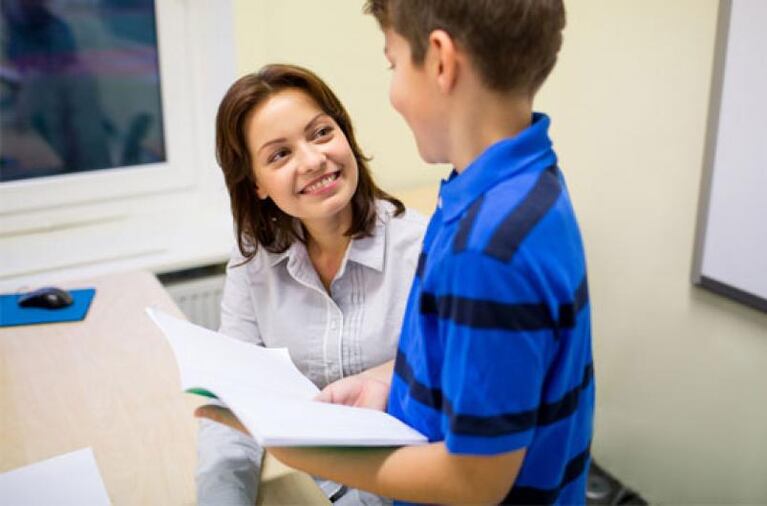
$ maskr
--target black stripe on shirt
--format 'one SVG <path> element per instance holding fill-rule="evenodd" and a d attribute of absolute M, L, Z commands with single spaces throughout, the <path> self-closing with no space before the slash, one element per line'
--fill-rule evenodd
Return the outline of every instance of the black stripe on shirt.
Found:
<path fill-rule="evenodd" d="M 511 304 L 450 295 L 439 296 L 423 291 L 420 299 L 420 312 L 424 315 L 435 315 L 442 319 L 449 320 L 458 325 L 463 325 L 478 329 L 500 329 L 510 331 L 565 330 L 574 328 L 578 313 L 588 302 L 588 288 L 585 276 L 577 289 L 572 303 L 560 304 L 558 311 L 558 317 L 556 321 L 545 303 L 521 303 Z"/>
<path fill-rule="evenodd" d="M 573 302 L 568 304 L 561 304 L 559 307 L 559 314 L 558 329 L 561 330 L 574 328 L 577 316 L 582 309 L 588 304 L 589 300 L 587 278 L 585 275 L 580 284 L 576 290 L 573 298 Z M 558 340 L 559 335 L 555 336 Z"/>
<path fill-rule="evenodd" d="M 542 403 L 537 409 L 491 416 L 478 416 L 452 413 L 452 406 L 446 401 L 446 413 L 450 419 L 451 432 L 460 435 L 487 437 L 504 436 L 552 424 L 570 416 L 577 410 L 582 391 L 588 387 L 593 378 L 593 365 L 589 364 L 584 369 L 581 383 L 563 395 L 559 400 L 548 403 Z"/>
<path fill-rule="evenodd" d="M 503 500 L 501 504 L 509 505 L 514 504 L 524 504 L 528 505 L 537 504 L 552 504 L 556 502 L 563 488 L 581 476 L 587 469 L 587 464 L 589 460 L 590 452 L 588 448 L 570 460 L 566 466 L 563 478 L 557 487 L 546 489 L 527 486 L 513 486 L 509 493 Z M 585 502 L 586 498 L 581 499 Z"/>
<path fill-rule="evenodd" d="M 575 313 L 577 314 L 584 307 L 588 304 L 589 300 L 589 294 L 587 278 L 585 274 L 583 279 L 576 290 L 574 297 Z"/>
<path fill-rule="evenodd" d="M 458 229 L 454 238 L 453 247 L 453 252 L 457 253 L 466 249 L 471 231 L 472 231 L 474 223 L 484 200 L 484 196 L 480 196 L 470 207 L 466 215 L 461 220 L 459 224 Z"/>
<path fill-rule="evenodd" d="M 416 277 L 423 280 L 423 275 L 425 270 L 427 255 L 426 253 L 422 251 L 419 256 L 416 271 Z"/>
<path fill-rule="evenodd" d="M 504 262 L 509 262 L 527 235 L 546 214 L 558 199 L 562 189 L 558 176 L 558 168 L 554 165 L 543 171 L 534 186 L 520 204 L 514 208 L 498 227 L 483 252 Z"/>
<path fill-rule="evenodd" d="M 396 358 L 394 371 L 408 386 L 408 390 L 409 396 L 421 403 L 436 410 L 440 410 L 443 403 L 443 395 L 441 389 L 437 388 L 430 388 L 417 380 L 413 371 L 407 360 L 407 356 L 398 349 Z"/>
<path fill-rule="evenodd" d="M 449 320 L 456 324 L 468 326 L 479 329 L 488 329 L 492 328 L 513 331 L 532 331 L 546 329 L 553 329 L 558 326 L 546 305 L 542 303 L 530 303 L 512 304 L 448 295 L 438 297 L 426 292 L 422 292 L 420 302 L 421 313 L 425 315 L 435 315 L 442 319 Z"/>
<path fill-rule="evenodd" d="M 466 436 L 493 437 L 509 435 L 530 430 L 536 426 L 537 420 L 537 409 L 490 416 L 480 416 L 455 413 L 450 402 L 446 401 L 443 408 L 449 419 L 451 432 L 457 435 Z"/>
<path fill-rule="evenodd" d="M 542 426 L 549 425 L 568 417 L 576 411 L 579 404 L 582 391 L 588 388 L 594 378 L 593 363 L 587 365 L 584 369 L 581 383 L 563 395 L 559 400 L 554 402 L 541 404 L 538 410 L 537 421 L 537 426 Z"/>
<path fill-rule="evenodd" d="M 454 434 L 485 437 L 503 436 L 533 429 L 534 427 L 552 424 L 568 417 L 577 410 L 581 392 L 587 388 L 593 379 L 593 364 L 585 366 L 581 383 L 563 395 L 558 401 L 541 404 L 537 409 L 491 416 L 478 416 L 455 413 L 450 402 L 445 398 L 441 389 L 428 387 L 416 379 L 412 368 L 407 361 L 405 354 L 398 350 L 395 365 L 395 372 L 408 386 L 409 396 L 421 403 L 436 410 L 443 410 L 450 420 L 451 430 Z"/>

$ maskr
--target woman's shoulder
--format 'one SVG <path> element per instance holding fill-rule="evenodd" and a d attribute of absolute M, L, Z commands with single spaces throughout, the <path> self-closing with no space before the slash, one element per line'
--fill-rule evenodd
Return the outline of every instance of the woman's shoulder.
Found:
<path fill-rule="evenodd" d="M 250 277 L 270 267 L 276 258 L 272 257 L 277 254 L 268 252 L 265 248 L 259 246 L 256 250 L 254 255 L 247 257 L 242 253 L 238 244 L 234 244 L 232 248 L 227 267 L 227 274 L 241 273 Z M 246 250 L 252 251 L 250 244 L 245 244 Z"/>
<path fill-rule="evenodd" d="M 411 208 L 405 208 L 406 211 L 396 216 L 396 207 L 391 202 L 380 199 L 377 202 L 377 209 L 379 220 L 389 227 L 409 229 L 423 233 L 428 223 L 427 218 L 419 212 Z"/>
<path fill-rule="evenodd" d="M 406 208 L 405 212 L 395 216 L 396 207 L 388 201 L 378 201 L 379 225 L 376 232 L 382 234 L 378 240 L 384 245 L 385 257 L 389 260 L 385 260 L 385 269 L 386 275 L 395 285 L 408 284 L 416 267 L 417 261 L 422 245 L 427 223 L 426 219 L 417 211 Z"/>
<path fill-rule="evenodd" d="M 414 256 L 420 250 L 427 223 L 426 218 L 416 210 L 406 208 L 405 212 L 395 216 L 396 207 L 388 201 L 379 201 L 379 221 L 381 229 L 385 230 L 387 249 L 405 257 Z"/>

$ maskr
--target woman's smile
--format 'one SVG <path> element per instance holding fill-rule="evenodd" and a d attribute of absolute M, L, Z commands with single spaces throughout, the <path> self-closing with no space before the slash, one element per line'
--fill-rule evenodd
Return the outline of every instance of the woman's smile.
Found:
<path fill-rule="evenodd" d="M 316 195 L 325 194 L 337 186 L 337 183 L 341 175 L 341 170 L 332 172 L 316 178 L 302 188 L 299 192 L 300 194 L 309 195 Z"/>

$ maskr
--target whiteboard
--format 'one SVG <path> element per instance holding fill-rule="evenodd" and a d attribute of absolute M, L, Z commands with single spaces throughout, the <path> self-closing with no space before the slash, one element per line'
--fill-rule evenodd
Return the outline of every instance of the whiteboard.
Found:
<path fill-rule="evenodd" d="M 707 137 L 693 276 L 694 283 L 767 312 L 767 0 L 727 0 L 720 2 L 720 8 Z"/>

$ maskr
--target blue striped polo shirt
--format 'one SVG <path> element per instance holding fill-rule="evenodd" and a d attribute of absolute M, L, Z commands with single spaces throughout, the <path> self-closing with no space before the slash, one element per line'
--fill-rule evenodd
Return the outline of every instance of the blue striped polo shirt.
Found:
<path fill-rule="evenodd" d="M 493 455 L 527 448 L 527 453 L 516 481 L 503 503 L 541 504 L 584 504 L 594 404 L 594 386 L 589 303 L 584 252 L 577 222 L 548 134 L 549 117 L 536 113 L 529 128 L 488 148 L 460 174 L 455 173 L 440 188 L 440 203 L 429 223 L 404 319 L 387 411 L 435 441 L 443 441 L 453 454 Z"/>

